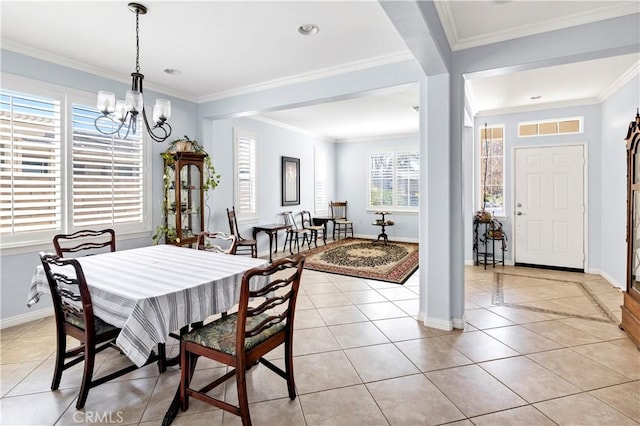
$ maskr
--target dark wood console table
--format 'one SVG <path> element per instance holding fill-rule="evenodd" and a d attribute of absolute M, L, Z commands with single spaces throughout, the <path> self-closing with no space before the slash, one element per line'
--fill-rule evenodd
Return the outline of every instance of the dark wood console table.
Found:
<path fill-rule="evenodd" d="M 284 230 L 292 228 L 290 225 L 282 224 L 273 224 L 259 225 L 253 227 L 253 239 L 257 241 L 256 237 L 259 232 L 264 232 L 268 234 L 269 238 L 269 262 L 272 263 L 272 254 L 277 251 L 277 232 L 280 230 Z M 275 240 L 275 250 L 272 249 L 274 238 Z"/>
<path fill-rule="evenodd" d="M 312 219 L 314 225 L 322 225 L 324 228 L 324 237 L 326 240 L 327 232 L 327 223 L 330 222 L 334 223 L 334 227 L 335 227 L 335 223 L 334 222 L 335 218 L 332 216 L 317 216 Z M 334 240 L 335 238 L 335 231 L 334 233 Z"/>

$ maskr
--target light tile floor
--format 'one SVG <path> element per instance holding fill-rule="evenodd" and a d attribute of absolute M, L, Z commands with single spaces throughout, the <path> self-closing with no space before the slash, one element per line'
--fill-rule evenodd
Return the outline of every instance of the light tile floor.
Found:
<path fill-rule="evenodd" d="M 248 382 L 250 408 L 254 425 L 491 425 L 502 424 L 525 425 L 623 425 L 640 423 L 640 352 L 616 325 L 623 295 L 599 276 L 499 266 L 494 270 L 504 272 L 502 287 L 503 303 L 497 304 L 493 270 L 467 266 L 466 271 L 466 310 L 467 328 L 450 332 L 425 327 L 414 319 L 418 304 L 418 278 L 416 273 L 404 286 L 308 271 L 304 273 L 295 327 L 295 371 L 298 399 L 288 400 L 285 382 L 261 365 L 250 370 Z M 78 366 L 64 373 L 60 390 L 49 391 L 55 343 L 53 320 L 48 318 L 1 331 L 0 424 L 66 425 L 102 423 L 159 425 L 179 383 L 179 370 L 175 367 L 160 376 L 153 365 L 91 390 L 84 410 L 74 410 L 81 370 Z M 177 416 L 174 425 L 239 425 L 239 418 L 192 399 L 189 410 Z M 127 361 L 116 352 L 100 354 L 96 374 Z M 219 365 L 201 360 L 194 381 L 220 371 Z M 236 401 L 234 382 L 229 382 L 224 390 L 229 401 Z M 270 358 L 281 363 L 282 350 L 276 350 Z"/>

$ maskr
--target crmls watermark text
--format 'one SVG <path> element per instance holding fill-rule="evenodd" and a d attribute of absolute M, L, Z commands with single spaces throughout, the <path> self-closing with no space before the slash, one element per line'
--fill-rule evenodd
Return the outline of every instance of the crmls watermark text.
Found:
<path fill-rule="evenodd" d="M 102 412 L 86 411 L 84 412 L 80 411 L 76 411 L 73 415 L 73 421 L 76 423 L 99 423 L 116 424 L 120 424 L 124 422 L 123 412 L 121 411 L 112 412 L 108 411 Z"/>

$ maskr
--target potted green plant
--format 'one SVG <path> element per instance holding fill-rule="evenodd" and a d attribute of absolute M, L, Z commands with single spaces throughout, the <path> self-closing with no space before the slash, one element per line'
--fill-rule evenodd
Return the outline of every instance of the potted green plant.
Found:
<path fill-rule="evenodd" d="M 204 166 L 203 184 L 202 189 L 206 195 L 209 190 L 213 190 L 219 185 L 221 176 L 217 172 L 212 162 L 211 157 L 197 140 L 191 140 L 186 134 L 183 138 L 177 139 L 171 142 L 167 148 L 161 155 L 164 160 L 165 168 L 163 175 L 163 192 L 162 217 L 161 224 L 157 226 L 152 238 L 154 244 L 158 244 L 162 236 L 174 241 L 177 235 L 177 231 L 174 226 L 168 224 L 166 214 L 170 209 L 168 195 L 168 191 L 172 182 L 169 161 L 173 159 L 176 152 L 183 152 L 188 151 L 205 155 L 203 160 Z"/>

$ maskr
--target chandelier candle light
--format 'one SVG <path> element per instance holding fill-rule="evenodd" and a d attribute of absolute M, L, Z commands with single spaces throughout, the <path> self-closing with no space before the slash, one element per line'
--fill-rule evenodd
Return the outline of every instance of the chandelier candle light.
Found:
<path fill-rule="evenodd" d="M 103 114 L 96 118 L 94 123 L 97 130 L 106 135 L 112 135 L 117 133 L 120 138 L 121 129 L 126 128 L 124 139 L 128 137 L 129 133 L 136 134 L 138 114 L 142 112 L 142 117 L 149 136 L 156 142 L 163 142 L 171 135 L 172 129 L 167 122 L 170 116 L 171 110 L 170 100 L 164 99 L 157 99 L 154 106 L 152 115 L 153 127 L 149 124 L 144 107 L 143 90 L 143 84 L 144 75 L 140 73 L 139 56 L 139 14 L 147 14 L 147 7 L 137 3 L 129 3 L 128 8 L 136 14 L 136 65 L 135 72 L 131 73 L 132 81 L 131 90 L 127 90 L 125 100 L 116 100 L 113 92 L 99 91 L 97 101 L 97 109 Z M 157 129 L 157 134 L 153 132 Z"/>

